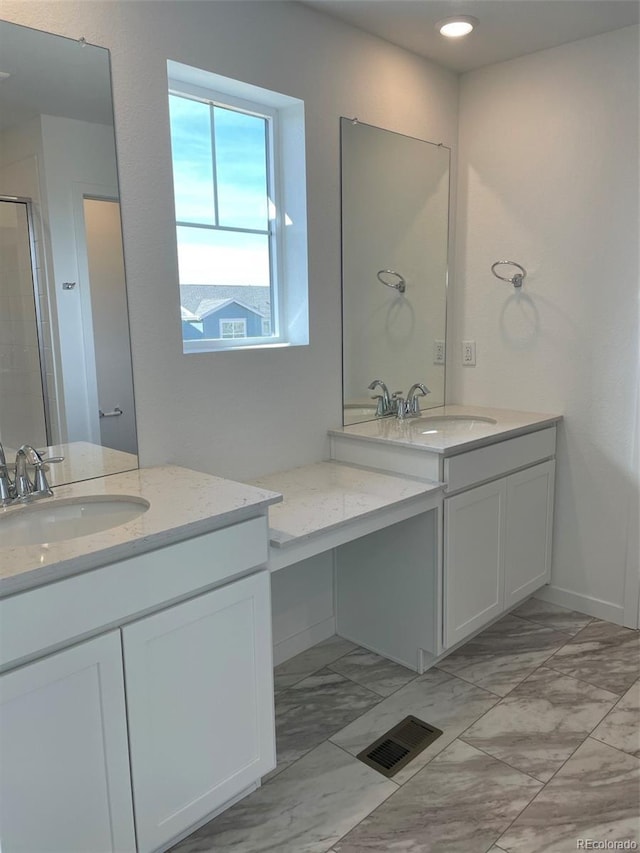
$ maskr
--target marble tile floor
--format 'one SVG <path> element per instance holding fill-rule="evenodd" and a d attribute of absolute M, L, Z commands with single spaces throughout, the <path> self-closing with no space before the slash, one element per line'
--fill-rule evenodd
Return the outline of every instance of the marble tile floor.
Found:
<path fill-rule="evenodd" d="M 640 633 L 601 621 L 532 598 L 421 676 L 335 636 L 275 668 L 278 765 L 259 789 L 171 849 L 171 853 L 443 853 L 566 853 L 581 849 L 579 841 L 606 842 L 609 849 L 640 849 Z M 357 753 L 409 713 L 442 729 L 444 734 L 390 780 L 355 759 Z"/>

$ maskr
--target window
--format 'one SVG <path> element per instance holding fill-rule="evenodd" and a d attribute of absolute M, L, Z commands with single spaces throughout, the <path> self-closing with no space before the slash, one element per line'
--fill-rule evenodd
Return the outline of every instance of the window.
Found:
<path fill-rule="evenodd" d="M 169 106 L 184 353 L 251 346 L 308 344 L 306 250 L 306 194 L 299 175 L 304 176 L 303 104 L 299 101 L 169 61 Z M 242 305 L 244 317 L 229 317 L 229 304 Z"/>
<path fill-rule="evenodd" d="M 245 338 L 247 334 L 246 320 L 243 317 L 238 319 L 225 319 L 219 321 L 220 337 L 222 339 L 230 339 Z"/>

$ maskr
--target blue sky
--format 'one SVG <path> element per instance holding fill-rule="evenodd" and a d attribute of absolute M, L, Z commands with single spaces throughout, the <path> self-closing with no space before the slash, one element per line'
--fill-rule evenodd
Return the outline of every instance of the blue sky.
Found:
<path fill-rule="evenodd" d="M 219 224 L 228 227 L 266 230 L 268 223 L 266 194 L 265 123 L 261 118 L 215 107 L 215 142 L 218 184 Z M 214 224 L 214 205 L 210 105 L 176 96 L 170 96 L 170 111 L 176 216 L 179 221 Z M 180 227 L 178 231 L 178 252 L 181 284 L 269 284 L 268 237 L 261 235 L 215 231 L 199 228 Z"/>

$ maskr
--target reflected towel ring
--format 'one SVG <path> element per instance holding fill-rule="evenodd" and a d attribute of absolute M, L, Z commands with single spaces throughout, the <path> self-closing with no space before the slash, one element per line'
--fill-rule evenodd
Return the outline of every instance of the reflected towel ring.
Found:
<path fill-rule="evenodd" d="M 509 260 L 500 260 L 491 265 L 491 272 L 498 278 L 511 284 L 516 288 L 522 287 L 523 280 L 527 274 L 526 269 L 516 262 Z M 514 273 L 512 277 L 508 278 L 497 273 L 494 269 L 500 265 L 511 265 L 517 267 L 520 272 L 518 273 Z"/>
<path fill-rule="evenodd" d="M 397 290 L 401 293 L 404 293 L 406 289 L 406 283 L 404 278 L 396 271 L 388 269 L 380 269 L 377 274 L 377 279 L 384 285 Z M 385 280 L 384 275 L 388 275 L 396 277 L 399 280 L 396 282 L 392 282 Z"/>

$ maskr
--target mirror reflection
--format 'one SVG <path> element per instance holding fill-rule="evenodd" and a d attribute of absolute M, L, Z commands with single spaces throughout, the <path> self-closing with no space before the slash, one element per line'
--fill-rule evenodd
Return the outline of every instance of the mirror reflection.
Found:
<path fill-rule="evenodd" d="M 55 447 L 51 455 L 66 455 L 65 464 L 53 467 L 49 478 L 53 485 L 137 467 L 137 445 L 110 76 L 109 52 L 105 49 L 6 22 L 0 22 L 0 440 L 8 453 L 26 442 L 38 448 Z"/>
<path fill-rule="evenodd" d="M 419 400 L 422 409 L 444 405 L 445 382 L 446 296 L 447 275 L 450 149 L 349 119 L 341 118 L 341 141 L 343 320 L 343 423 L 350 424 L 387 414 L 372 397 L 381 393 L 380 388 L 368 389 L 375 379 L 383 380 L 390 393 L 405 396 L 414 383 L 424 384 L 430 393 Z"/>

